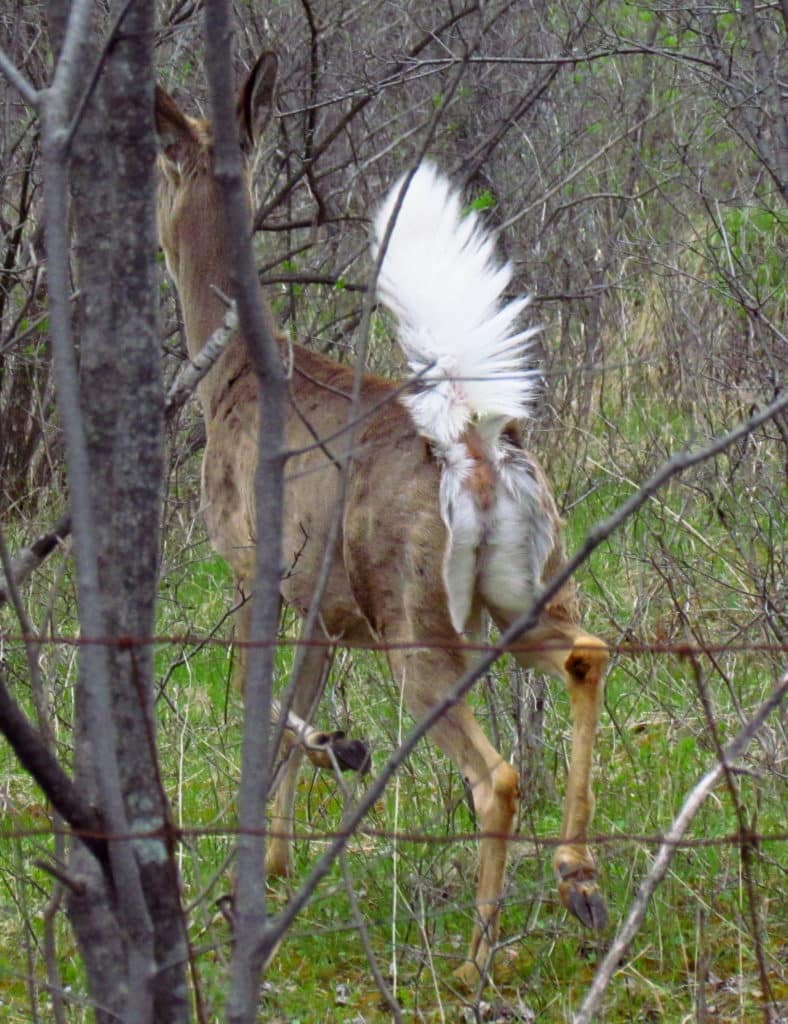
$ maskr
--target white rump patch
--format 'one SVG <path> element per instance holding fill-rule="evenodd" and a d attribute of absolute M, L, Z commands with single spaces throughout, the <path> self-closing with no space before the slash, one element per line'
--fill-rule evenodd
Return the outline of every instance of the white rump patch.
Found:
<path fill-rule="evenodd" d="M 478 553 L 483 533 L 483 519 L 472 493 L 463 486 L 473 469 L 473 463 L 463 444 L 452 444 L 442 451 L 443 463 L 440 484 L 440 512 L 447 530 L 447 540 L 443 563 L 443 578 L 452 624 L 458 633 L 464 630 L 472 607 L 476 581 Z"/>
<path fill-rule="evenodd" d="M 443 464 L 440 488 L 440 511 L 448 533 L 443 565 L 443 577 L 452 623 L 457 632 L 465 631 L 473 604 L 474 594 L 478 592 L 483 602 L 513 614 L 522 613 L 530 607 L 540 591 L 543 571 L 553 545 L 553 520 L 540 499 L 539 484 L 527 458 L 519 449 L 499 440 L 493 452 L 498 477 L 493 500 L 489 509 L 481 510 L 472 493 L 464 485 L 474 467 L 463 444 L 450 445 L 440 451 Z"/>
<path fill-rule="evenodd" d="M 479 572 L 479 590 L 484 600 L 507 612 L 518 614 L 529 609 L 541 590 L 543 571 L 553 545 L 553 520 L 540 500 L 539 485 L 526 456 L 513 448 L 501 459 L 498 483 L 490 527 L 480 554 Z"/>

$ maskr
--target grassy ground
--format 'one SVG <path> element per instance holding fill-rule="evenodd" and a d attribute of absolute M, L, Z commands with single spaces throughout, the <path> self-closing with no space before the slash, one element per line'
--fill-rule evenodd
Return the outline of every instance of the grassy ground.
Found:
<path fill-rule="evenodd" d="M 774 608 L 784 556 L 785 520 L 779 497 L 779 448 L 766 433 L 666 488 L 596 553 L 581 575 L 588 627 L 613 645 L 614 656 L 598 743 L 596 845 L 611 914 L 609 934 L 588 935 L 559 907 L 546 843 L 558 833 L 568 745 L 567 705 L 559 685 L 550 684 L 536 775 L 526 780 L 503 915 L 502 943 L 492 984 L 478 997 L 454 991 L 450 974 L 463 955 L 471 924 L 475 864 L 474 821 L 463 785 L 429 744 L 419 747 L 367 821 L 370 831 L 355 838 L 287 939 L 267 975 L 260 1020 L 294 1022 L 370 1022 L 391 1019 L 369 970 L 368 949 L 399 1000 L 404 1020 L 569 1021 L 656 850 L 650 840 L 668 828 L 686 793 L 714 761 L 713 724 L 720 742 L 730 738 L 773 687 L 779 668 Z M 709 844 L 679 850 L 626 961 L 607 993 L 606 1022 L 761 1021 L 764 975 L 775 1003 L 786 1013 L 785 843 L 765 838 L 750 851 L 747 869 L 738 843 L 727 841 L 740 825 L 729 790 L 721 784 L 694 821 L 689 837 Z M 163 779 L 186 837 L 178 852 L 201 1000 L 207 1020 L 223 1020 L 229 933 L 216 902 L 230 887 L 235 790 L 238 778 L 240 704 L 228 685 L 232 655 L 222 643 L 164 645 L 158 650 L 159 722 Z M 642 382 L 639 391 L 597 395 L 600 411 L 587 430 L 573 429 L 570 443 L 547 423 L 535 435 L 568 516 L 568 547 L 575 548 L 592 524 L 610 513 L 672 449 L 719 430 L 737 410 L 716 409 L 714 421 L 695 405 L 661 403 Z M 0 745 L 0 793 L 3 809 L 0 863 L 0 1016 L 9 1021 L 49 1020 L 42 934 L 53 880 L 34 863 L 52 848 L 46 808 L 7 750 Z M 232 581 L 202 540 L 174 524 L 193 521 L 193 497 L 181 508 L 170 506 L 158 633 L 225 638 Z M 379 768 L 409 721 L 400 721 L 395 690 L 383 659 L 358 653 L 337 658 L 321 721 L 367 739 Z M 772 720 L 736 769 L 736 798 L 746 825 L 764 838 L 784 831 L 784 738 Z M 520 762 L 523 748 L 515 723 L 526 715 L 533 684 L 504 661 L 472 696 L 479 714 L 504 752 Z M 317 837 L 297 842 L 295 886 L 305 875 L 354 791 L 343 795 L 333 779 L 305 770 L 300 781 L 297 829 Z M 74 649 L 54 644 L 42 654 L 64 751 L 68 748 Z M 28 596 L 38 622 L 49 599 L 59 634 L 74 629 L 73 597 L 54 562 L 41 573 Z M 63 914 L 56 915 L 57 957 L 73 999 L 69 1020 L 82 1020 L 83 981 Z M 3 654 L 22 693 L 21 651 L 6 643 Z M 288 885 L 278 881 L 269 888 L 272 910 L 287 900 Z M 675 654 L 676 644 L 709 649 L 695 658 Z M 285 645 L 280 652 L 280 676 L 285 680 L 291 655 Z"/>

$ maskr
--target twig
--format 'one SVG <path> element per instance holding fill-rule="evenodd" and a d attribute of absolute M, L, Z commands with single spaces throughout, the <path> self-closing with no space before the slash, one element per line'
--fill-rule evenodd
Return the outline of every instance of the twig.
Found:
<path fill-rule="evenodd" d="M 41 98 L 40 94 L 19 70 L 4 51 L 0 47 L 0 70 L 12 85 L 20 94 L 25 102 L 30 106 L 37 110 Z"/>
<path fill-rule="evenodd" d="M 33 865 L 44 872 L 49 874 L 60 883 L 64 887 L 77 894 L 83 893 L 85 889 L 84 883 L 74 878 L 61 866 L 51 861 L 40 858 L 33 860 Z"/>
<path fill-rule="evenodd" d="M 169 417 L 184 404 L 200 382 L 207 374 L 227 347 L 239 324 L 237 306 L 234 300 L 225 298 L 228 308 L 221 325 L 212 333 L 200 352 L 183 367 L 168 391 L 165 400 L 165 416 Z"/>
<path fill-rule="evenodd" d="M 750 915 L 751 933 L 755 950 L 763 999 L 769 1002 L 773 1000 L 771 986 L 766 967 L 760 923 L 758 919 L 756 896 L 752 876 L 752 868 L 753 848 L 755 841 L 745 813 L 734 778 L 734 774 L 725 754 L 707 690 L 703 680 L 702 670 L 697 657 L 693 656 L 691 660 L 696 687 L 716 755 L 724 771 L 724 778 L 739 826 L 740 848 L 743 881 Z"/>
<path fill-rule="evenodd" d="M 0 527 L 0 567 L 6 578 L 6 588 L 21 628 L 24 641 L 32 688 L 39 718 L 41 724 L 48 723 L 43 697 L 38 659 L 39 647 L 35 629 L 28 616 L 16 585 L 14 569 L 7 547 L 3 530 Z"/>
<path fill-rule="evenodd" d="M 97 837 L 106 833 L 103 825 L 95 810 L 86 804 L 76 789 L 73 782 L 66 774 L 38 731 L 33 726 L 12 697 L 6 685 L 4 677 L 0 672 L 0 730 L 5 736 L 20 762 L 40 787 L 57 811 L 63 817 L 106 870 L 108 863 L 107 842 Z"/>
<path fill-rule="evenodd" d="M 22 584 L 53 550 L 67 538 L 71 532 L 71 517 L 67 513 L 55 523 L 48 532 L 42 535 L 31 544 L 19 549 L 10 559 L 8 572 L 0 574 L 0 607 L 10 599 L 13 587 Z"/>
<path fill-rule="evenodd" d="M 574 1024 L 591 1024 L 609 983 L 629 945 L 642 923 L 650 899 L 667 872 L 679 841 L 706 798 L 727 771 L 730 763 L 739 758 L 771 712 L 777 708 L 788 690 L 788 673 L 784 673 L 768 700 L 764 701 L 747 724 L 724 749 L 723 755 L 690 792 L 658 852 L 651 868 L 641 884 L 628 915 L 598 968 L 593 981 L 574 1020 Z"/>
<path fill-rule="evenodd" d="M 56 942 L 55 927 L 56 920 L 61 908 L 64 890 L 63 886 L 59 880 L 53 887 L 50 897 L 45 906 L 42 914 L 43 932 L 42 945 L 52 1005 L 54 1024 L 67 1024 L 65 1002 L 61 994 L 62 982 Z M 55 835 L 56 856 L 62 858 L 65 846 L 62 835 Z M 47 870 L 52 866 L 47 861 Z"/>
<path fill-rule="evenodd" d="M 608 140 L 589 157 L 573 168 L 569 173 L 553 186 L 540 195 L 538 199 L 524 207 L 515 214 L 503 222 L 497 229 L 498 234 L 507 230 L 527 216 L 535 209 L 541 207 L 555 194 L 566 187 L 571 182 L 591 166 L 609 151 L 625 139 L 665 113 L 667 108 L 663 105 L 659 109 L 644 116 L 633 124 L 628 126 Z"/>
<path fill-rule="evenodd" d="M 433 45 L 435 41 L 466 17 L 479 11 L 480 7 L 478 0 L 471 0 L 465 8 L 452 12 L 443 22 L 429 31 L 409 50 L 404 59 L 395 63 L 385 76 L 385 81 L 393 81 L 403 74 L 413 60 L 424 50 Z M 348 111 L 314 146 L 311 161 L 315 162 L 347 128 L 348 124 L 371 102 L 383 86 L 383 81 L 371 84 L 363 96 L 356 100 Z M 266 201 L 265 207 L 258 211 L 254 219 L 255 230 L 259 229 L 270 212 L 280 206 L 285 199 L 305 175 L 306 169 L 302 163 L 288 178 L 278 191 Z"/>
<path fill-rule="evenodd" d="M 403 1019 L 400 1005 L 385 979 L 381 971 L 370 940 L 369 933 L 359 907 L 352 879 L 350 875 L 346 850 L 342 850 L 339 858 L 345 890 L 350 905 L 351 915 L 375 983 L 382 998 L 388 1007 L 395 1024 L 402 1024 Z"/>

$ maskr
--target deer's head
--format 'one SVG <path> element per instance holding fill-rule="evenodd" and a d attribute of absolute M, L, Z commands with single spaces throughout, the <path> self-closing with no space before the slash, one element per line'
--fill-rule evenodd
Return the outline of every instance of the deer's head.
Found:
<path fill-rule="evenodd" d="M 179 255 L 191 232 L 199 227 L 202 237 L 217 224 L 213 236 L 218 238 L 220 210 L 213 173 L 212 131 L 210 122 L 185 115 L 170 95 L 157 85 L 155 100 L 156 129 L 159 142 L 157 208 L 157 221 L 159 237 L 170 272 L 178 282 L 179 276 Z M 236 112 L 247 177 L 251 157 L 271 114 L 278 62 L 274 53 L 265 52 L 260 55 L 239 92 L 236 103 Z"/>

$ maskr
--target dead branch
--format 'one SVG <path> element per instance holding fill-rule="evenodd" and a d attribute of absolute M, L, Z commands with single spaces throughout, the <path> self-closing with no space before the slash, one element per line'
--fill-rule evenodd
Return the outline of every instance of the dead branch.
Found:
<path fill-rule="evenodd" d="M 18 586 L 26 581 L 29 577 L 57 547 L 61 545 L 71 533 L 71 515 L 66 513 L 50 529 L 30 544 L 19 549 L 10 560 L 10 579 L 0 573 L 0 607 L 9 600 L 11 586 Z"/>
<path fill-rule="evenodd" d="M 194 359 L 190 359 L 177 375 L 165 398 L 165 416 L 168 420 L 186 401 L 196 388 L 199 383 L 208 373 L 227 346 L 239 323 L 236 301 L 227 299 L 228 309 L 221 325 L 210 337 L 201 351 Z"/>
<path fill-rule="evenodd" d="M 95 809 L 87 806 L 41 735 L 31 724 L 9 692 L 4 676 L 0 672 L 0 730 L 5 736 L 22 766 L 28 771 L 57 811 L 94 855 L 105 870 L 109 868 L 107 841 L 99 837 L 106 831 Z"/>

